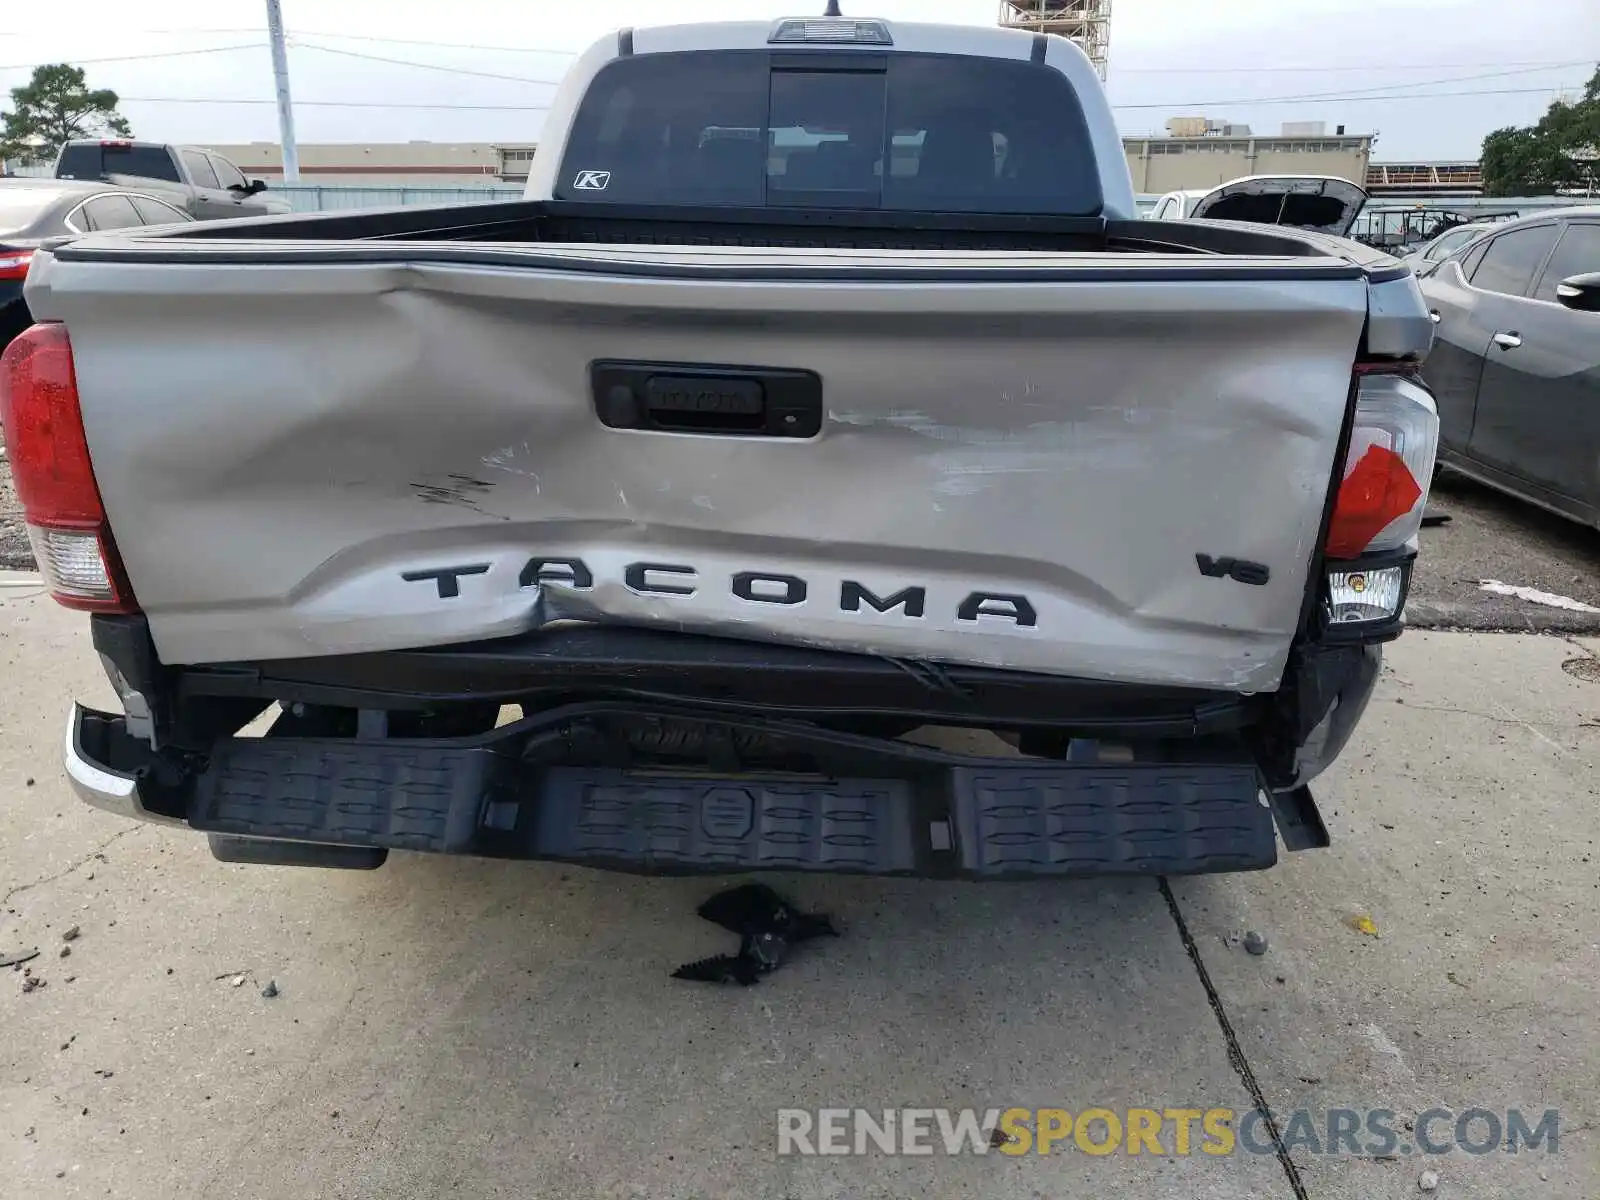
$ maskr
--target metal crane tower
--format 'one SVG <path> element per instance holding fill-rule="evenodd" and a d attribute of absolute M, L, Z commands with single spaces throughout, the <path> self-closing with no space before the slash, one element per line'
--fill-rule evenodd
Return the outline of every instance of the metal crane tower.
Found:
<path fill-rule="evenodd" d="M 1057 34 L 1073 40 L 1084 50 L 1102 79 L 1106 78 L 1112 0 L 1001 0 L 998 24 L 1035 33 Z"/>

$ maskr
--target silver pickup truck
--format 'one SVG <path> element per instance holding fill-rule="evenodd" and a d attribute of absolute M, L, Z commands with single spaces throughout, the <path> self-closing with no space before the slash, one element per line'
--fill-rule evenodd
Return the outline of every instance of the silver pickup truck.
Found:
<path fill-rule="evenodd" d="M 393 849 L 559 860 L 644 872 L 787 870 L 987 878 L 1098 872 L 1175 873 L 1255 869 L 1328 839 L 1307 785 L 1337 755 L 1360 717 L 1404 604 L 1438 434 L 1434 404 L 1417 374 L 1432 328 L 1408 270 L 1377 252 L 1319 233 L 1227 222 L 1139 220 L 1111 112 L 1091 65 L 1068 40 L 995 29 L 802 18 L 622 31 L 584 53 L 555 97 L 522 202 L 270 218 L 64 240 L 36 253 L 25 288 L 37 324 L 5 354 L 0 409 L 38 563 L 57 600 L 94 613 L 90 627 L 124 711 L 71 710 L 64 733 L 67 773 L 91 804 L 206 832 L 223 860 L 371 868 Z"/>

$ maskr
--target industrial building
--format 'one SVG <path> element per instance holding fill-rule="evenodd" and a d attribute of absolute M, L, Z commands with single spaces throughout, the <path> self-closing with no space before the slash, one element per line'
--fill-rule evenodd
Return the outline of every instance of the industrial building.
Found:
<path fill-rule="evenodd" d="M 1159 194 L 1174 190 L 1209 188 L 1242 176 L 1262 174 L 1300 174 L 1329 175 L 1361 183 L 1369 176 L 1372 134 L 1350 134 L 1342 124 L 1329 133 L 1324 122 L 1285 123 L 1278 134 L 1257 135 L 1248 126 L 1203 117 L 1179 117 L 1168 120 L 1166 136 L 1124 137 L 1123 144 L 1136 193 Z"/>
<path fill-rule="evenodd" d="M 389 185 L 450 186 L 524 180 L 535 149 L 533 144 L 512 146 L 487 143 L 439 143 L 427 141 L 410 141 L 402 143 L 345 144 L 300 142 L 297 146 L 301 178 L 304 183 L 355 185 Z M 282 177 L 281 149 L 278 143 L 262 141 L 243 144 L 210 144 L 206 146 L 237 164 L 247 177 L 262 177 L 270 183 Z"/>

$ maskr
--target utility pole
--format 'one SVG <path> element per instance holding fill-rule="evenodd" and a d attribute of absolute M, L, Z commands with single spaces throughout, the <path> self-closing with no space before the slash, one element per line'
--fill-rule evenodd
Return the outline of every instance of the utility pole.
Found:
<path fill-rule="evenodd" d="M 268 24 L 276 92 L 284 183 L 294 184 L 299 182 L 298 156 L 294 128 L 280 0 L 266 0 Z"/>

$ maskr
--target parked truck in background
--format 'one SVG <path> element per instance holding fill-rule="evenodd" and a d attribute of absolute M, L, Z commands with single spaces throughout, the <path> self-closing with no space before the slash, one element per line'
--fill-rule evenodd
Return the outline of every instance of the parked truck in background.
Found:
<path fill-rule="evenodd" d="M 1392 258 L 1326 234 L 1230 222 L 1140 220 L 1110 107 L 1088 59 L 1068 40 L 1001 29 L 802 18 L 621 31 L 583 53 L 554 97 L 523 201 L 215 223 L 176 231 L 93 235 L 38 250 L 26 287 L 36 324 L 5 353 L 0 408 L 35 552 L 52 595 L 85 610 L 123 711 L 70 710 L 65 767 L 84 799 L 125 815 L 204 830 L 222 859 L 370 868 L 398 849 L 566 861 L 638 871 L 804 870 L 977 878 L 1249 870 L 1328 839 L 1307 785 L 1338 755 L 1368 702 L 1385 642 L 1399 634 L 1439 423 L 1417 371 L 1433 332 L 1412 275 Z M 961 752 L 931 747 L 929 729 L 976 730 Z"/>
<path fill-rule="evenodd" d="M 105 182 L 152 191 L 180 207 L 197 221 L 287 213 L 292 209 L 286 198 L 267 194 L 267 185 L 260 179 L 247 180 L 241 170 L 223 155 L 198 147 L 119 139 L 83 139 L 67 142 L 58 154 L 54 173 L 57 178 Z"/>

